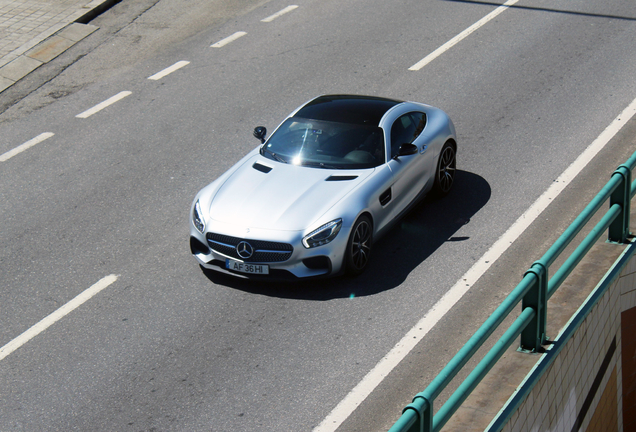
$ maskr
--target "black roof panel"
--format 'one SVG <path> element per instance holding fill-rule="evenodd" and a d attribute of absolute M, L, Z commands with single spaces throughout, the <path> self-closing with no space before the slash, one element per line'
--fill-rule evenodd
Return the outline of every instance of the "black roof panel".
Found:
<path fill-rule="evenodd" d="M 403 101 L 385 98 L 369 96 L 345 95 L 328 95 L 321 96 L 309 102 L 297 112 L 294 116 L 304 118 L 337 122 L 378 126 L 379 122 L 382 117 L 388 110 Z"/>

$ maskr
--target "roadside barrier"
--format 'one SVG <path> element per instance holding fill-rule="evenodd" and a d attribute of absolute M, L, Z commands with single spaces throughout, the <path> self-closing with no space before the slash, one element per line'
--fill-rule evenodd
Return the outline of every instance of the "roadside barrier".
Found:
<path fill-rule="evenodd" d="M 547 302 L 601 236 L 608 229 L 608 242 L 624 244 L 628 242 L 631 198 L 636 194 L 636 181 L 632 183 L 632 171 L 636 165 L 636 152 L 627 161 L 613 172 L 610 180 L 545 254 L 526 271 L 521 281 L 437 376 L 432 381 L 426 389 L 415 396 L 412 402 L 404 408 L 402 415 L 388 432 L 436 432 L 441 429 L 514 341 L 520 336 L 519 352 L 543 352 L 542 345 L 546 344 Z M 433 402 L 482 345 L 519 303 L 523 311 L 434 416 Z M 609 209 L 550 279 L 548 273 L 549 268 L 583 228 L 609 199 Z"/>

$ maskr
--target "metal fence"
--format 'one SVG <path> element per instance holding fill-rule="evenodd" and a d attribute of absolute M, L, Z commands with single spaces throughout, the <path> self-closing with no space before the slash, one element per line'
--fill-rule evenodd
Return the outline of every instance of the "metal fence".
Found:
<path fill-rule="evenodd" d="M 416 394 L 411 404 L 405 407 L 401 417 L 388 432 L 436 432 L 441 429 L 514 341 L 520 336 L 520 351 L 540 352 L 546 341 L 547 301 L 607 229 L 609 242 L 626 243 L 629 236 L 630 200 L 636 193 L 636 181 L 632 183 L 632 171 L 636 165 L 636 152 L 626 162 L 615 170 L 610 180 L 545 254 L 528 269 L 522 280 L 423 392 Z M 434 416 L 433 402 L 482 345 L 520 302 L 523 311 Z M 548 273 L 550 267 L 583 228 L 609 199 L 609 209 L 600 220 L 549 280 Z"/>

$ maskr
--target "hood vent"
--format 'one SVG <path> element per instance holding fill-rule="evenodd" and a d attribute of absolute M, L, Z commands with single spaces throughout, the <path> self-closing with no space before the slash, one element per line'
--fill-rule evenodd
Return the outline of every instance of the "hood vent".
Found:
<path fill-rule="evenodd" d="M 265 173 L 269 173 L 272 169 L 271 167 L 263 165 L 257 162 L 255 162 L 252 167 L 258 171 Z"/>
<path fill-rule="evenodd" d="M 359 176 L 355 175 L 332 175 L 325 180 L 328 181 L 344 181 L 353 180 L 357 178 Z"/>

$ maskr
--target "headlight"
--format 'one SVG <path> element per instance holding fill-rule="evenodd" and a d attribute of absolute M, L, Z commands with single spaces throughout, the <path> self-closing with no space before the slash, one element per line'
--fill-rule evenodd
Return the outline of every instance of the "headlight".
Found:
<path fill-rule="evenodd" d="M 328 223 L 313 231 L 303 238 L 302 243 L 307 248 L 311 248 L 323 245 L 328 243 L 332 241 L 337 235 L 341 228 L 342 224 L 342 219 L 338 219 Z"/>
<path fill-rule="evenodd" d="M 205 224 L 204 219 L 202 216 L 201 208 L 200 207 L 199 201 L 197 201 L 194 207 L 193 213 L 192 215 L 193 223 L 195 227 L 199 232 L 203 233 L 205 229 Z"/>

